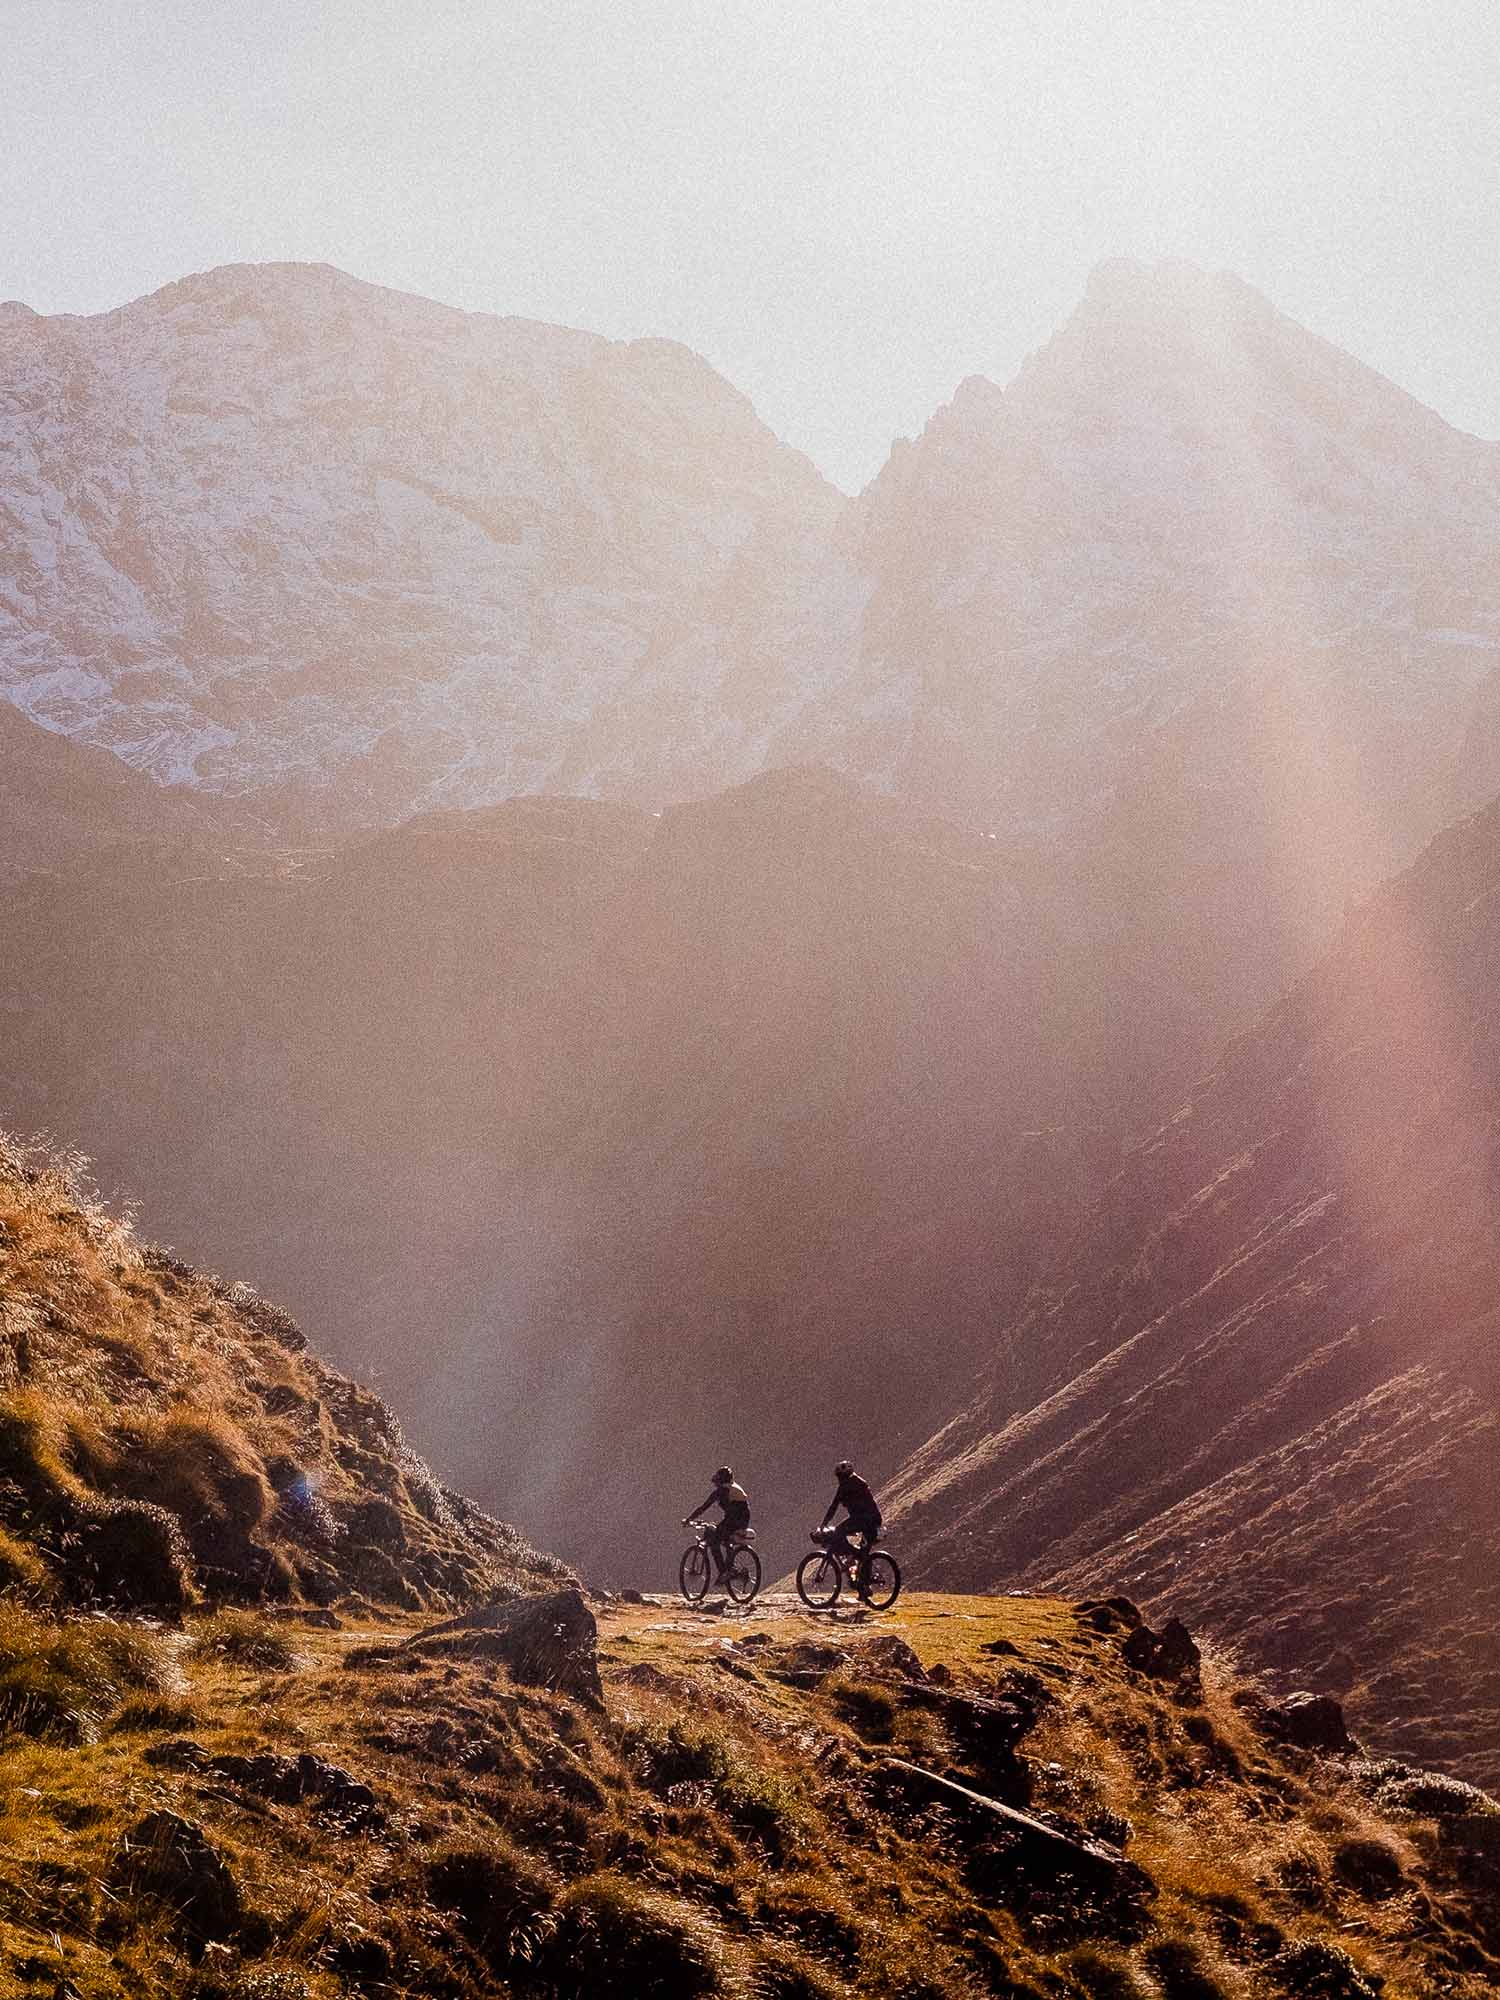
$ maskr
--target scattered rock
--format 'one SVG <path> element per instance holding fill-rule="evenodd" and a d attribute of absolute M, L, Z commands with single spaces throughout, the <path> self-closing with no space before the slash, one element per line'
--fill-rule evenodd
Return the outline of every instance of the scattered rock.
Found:
<path fill-rule="evenodd" d="M 1264 1733 L 1278 1741 L 1309 1750 L 1338 1753 L 1352 1752 L 1358 1747 L 1347 1729 L 1341 1705 L 1331 1696 L 1298 1691 L 1260 1711 L 1256 1721 Z"/>
<path fill-rule="evenodd" d="M 1143 1623 L 1133 1629 L 1121 1649 L 1127 1665 L 1156 1678 L 1178 1680 L 1197 1677 L 1201 1662 L 1200 1651 L 1184 1624 L 1178 1618 L 1172 1618 L 1158 1635 Z"/>
<path fill-rule="evenodd" d="M 197 1770 L 205 1768 L 209 1761 L 209 1752 L 194 1740 L 186 1738 L 174 1738 L 148 1746 L 142 1753 L 142 1760 L 149 1765 L 160 1768 L 183 1770 Z"/>
<path fill-rule="evenodd" d="M 217 1776 L 274 1803 L 299 1804 L 313 1802 L 317 1819 L 358 1831 L 381 1824 L 384 1817 L 374 1791 L 344 1770 L 309 1752 L 294 1756 L 266 1752 L 249 1756 L 226 1754 L 209 1759 L 205 1768 Z"/>
<path fill-rule="evenodd" d="M 989 1655 L 1020 1658 L 1021 1654 L 1020 1648 L 1006 1638 L 998 1638 L 982 1645 L 978 1650 Z"/>
<path fill-rule="evenodd" d="M 928 1678 L 927 1671 L 914 1649 L 898 1634 L 888 1633 L 857 1645 L 850 1656 L 850 1663 L 855 1670 L 871 1673 L 894 1673 L 907 1682 L 924 1683 Z"/>
<path fill-rule="evenodd" d="M 111 1890 L 152 1899 L 175 1913 L 189 1938 L 200 1943 L 227 1939 L 239 1929 L 244 1913 L 240 1892 L 228 1865 L 196 1824 L 170 1811 L 153 1811 L 135 1823 L 121 1838 L 115 1850 L 106 1880 Z"/>
<path fill-rule="evenodd" d="M 453 1654 L 498 1660 L 522 1684 L 549 1688 L 603 1705 L 597 1655 L 597 1622 L 578 1588 L 572 1588 L 504 1604 L 484 1606 L 412 1636 L 401 1650 L 406 1653 Z"/>

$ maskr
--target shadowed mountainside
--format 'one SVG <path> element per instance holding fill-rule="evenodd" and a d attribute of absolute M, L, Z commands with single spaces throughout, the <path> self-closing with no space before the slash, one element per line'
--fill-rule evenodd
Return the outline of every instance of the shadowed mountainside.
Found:
<path fill-rule="evenodd" d="M 231 818 L 219 803 L 181 789 L 164 789 L 105 751 L 91 749 L 41 727 L 0 700 L 0 884 L 6 885 L 29 874 L 97 864 L 108 850 L 124 844 L 185 844 L 224 836 Z"/>
<path fill-rule="evenodd" d="M 725 1451 L 744 1459 L 774 1520 L 801 1527 L 807 1469 L 854 1447 L 894 1460 L 942 1416 L 1035 1272 L 1038 1250 L 1211 1036 L 1191 966 L 1057 861 L 975 835 L 822 772 L 784 772 L 663 816 L 587 801 L 533 801 L 425 819 L 349 849 L 233 855 L 222 867 L 99 866 L 19 886 L 6 900 L 0 997 L 13 1024 L 0 1067 L 11 1122 L 91 1141 L 103 1179 L 144 1188 L 150 1227 L 191 1253 L 242 1269 L 320 1328 L 346 1363 L 377 1368 L 426 1446 L 483 1498 L 525 1508 L 543 1533 L 596 1566 L 643 1562 Z M 600 1513 L 598 1465 L 622 1486 Z"/>
<path fill-rule="evenodd" d="M 1500 804 L 1440 836 L 1416 865 L 1357 913 L 1320 967 L 1247 1033 L 1105 1189 L 1027 1309 L 1008 1324 L 967 1408 L 911 1457 L 896 1483 L 901 1539 L 928 1576 L 964 1585 L 1063 1578 L 1071 1588 L 1118 1586 L 1182 1610 L 1259 1659 L 1320 1680 L 1382 1710 L 1402 1748 L 1491 1782 L 1500 1774 L 1500 1683 L 1494 1644 L 1500 1613 L 1500 1464 L 1494 1219 L 1500 1187 Z"/>

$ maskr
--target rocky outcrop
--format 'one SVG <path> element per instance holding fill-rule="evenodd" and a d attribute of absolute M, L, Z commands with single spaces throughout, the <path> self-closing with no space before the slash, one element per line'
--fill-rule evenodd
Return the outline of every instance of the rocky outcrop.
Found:
<path fill-rule="evenodd" d="M 407 1652 L 439 1656 L 455 1654 L 469 1658 L 495 1660 L 522 1684 L 550 1689 L 602 1704 L 597 1652 L 597 1621 L 580 1591 L 573 1588 L 503 1604 L 486 1605 L 418 1633 L 404 1645 Z"/>
<path fill-rule="evenodd" d="M 1357 1753 L 1358 1746 L 1348 1730 L 1341 1704 L 1329 1695 L 1297 1691 L 1257 1712 L 1256 1720 L 1265 1733 L 1282 1742 L 1306 1749 L 1344 1755 Z"/>

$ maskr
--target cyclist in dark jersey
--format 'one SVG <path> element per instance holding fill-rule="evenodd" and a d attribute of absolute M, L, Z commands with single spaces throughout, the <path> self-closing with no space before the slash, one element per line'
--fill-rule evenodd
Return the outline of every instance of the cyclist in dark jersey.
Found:
<path fill-rule="evenodd" d="M 734 1537 L 750 1526 L 750 1506 L 747 1493 L 735 1480 L 732 1469 L 724 1465 L 714 1473 L 712 1490 L 705 1500 L 683 1522 L 684 1527 L 695 1523 L 708 1507 L 716 1503 L 721 1507 L 721 1522 L 706 1529 L 706 1535 L 716 1566 L 716 1580 L 724 1581 Z"/>
<path fill-rule="evenodd" d="M 846 1510 L 846 1517 L 835 1530 L 828 1545 L 851 1557 L 859 1556 L 857 1586 L 862 1596 L 866 1588 L 865 1556 L 878 1537 L 883 1517 L 870 1485 L 855 1472 L 852 1462 L 842 1459 L 834 1469 L 838 1488 L 820 1526 L 827 1529 L 841 1506 Z M 856 1553 L 851 1537 L 857 1533 L 862 1539 L 862 1549 Z"/>

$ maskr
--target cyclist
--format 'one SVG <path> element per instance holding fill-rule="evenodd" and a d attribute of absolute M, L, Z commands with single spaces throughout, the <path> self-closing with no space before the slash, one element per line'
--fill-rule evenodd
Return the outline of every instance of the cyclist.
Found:
<path fill-rule="evenodd" d="M 750 1505 L 746 1491 L 735 1479 L 732 1469 L 722 1465 L 714 1474 L 710 1495 L 683 1522 L 684 1526 L 693 1525 L 710 1505 L 717 1503 L 721 1510 L 721 1522 L 706 1529 L 706 1539 L 713 1555 L 716 1569 L 716 1581 L 724 1582 L 735 1536 L 750 1526 Z"/>
<path fill-rule="evenodd" d="M 841 1505 L 846 1511 L 846 1516 L 829 1539 L 829 1547 L 851 1558 L 858 1554 L 857 1588 L 861 1596 L 866 1595 L 867 1583 L 865 1557 L 877 1538 L 884 1518 L 869 1484 L 857 1474 L 851 1461 L 843 1459 L 835 1467 L 837 1490 L 821 1524 L 822 1529 L 827 1529 Z M 862 1539 L 862 1548 L 856 1553 L 851 1537 L 857 1533 Z"/>

